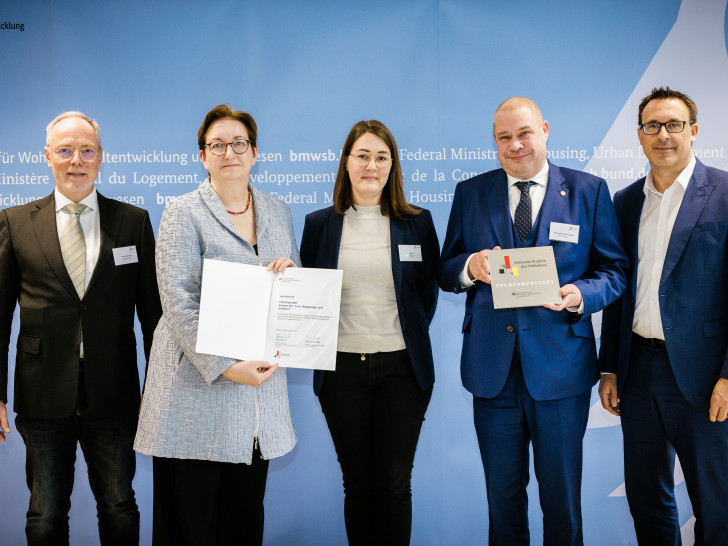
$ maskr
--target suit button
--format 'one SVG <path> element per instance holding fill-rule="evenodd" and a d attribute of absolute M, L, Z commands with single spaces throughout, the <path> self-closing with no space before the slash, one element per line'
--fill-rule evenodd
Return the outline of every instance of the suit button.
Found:
<path fill-rule="evenodd" d="M 510 325 L 507 325 L 506 329 L 509 333 L 513 333 L 515 331 L 515 327 L 514 326 L 509 324 Z"/>

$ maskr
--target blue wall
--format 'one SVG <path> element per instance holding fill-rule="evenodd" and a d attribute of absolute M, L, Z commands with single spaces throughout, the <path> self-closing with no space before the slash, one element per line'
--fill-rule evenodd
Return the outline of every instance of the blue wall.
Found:
<path fill-rule="evenodd" d="M 316 160 L 300 153 L 321 153 L 321 159 L 337 156 L 350 127 L 360 119 L 378 118 L 391 128 L 401 149 L 408 198 L 432 211 L 440 238 L 444 237 L 452 192 L 458 180 L 498 167 L 491 130 L 492 112 L 504 98 L 525 94 L 538 102 L 551 128 L 549 147 L 557 164 L 605 175 L 613 192 L 635 179 L 645 166 L 636 138 L 636 104 L 653 86 L 668 84 L 691 95 L 699 105 L 700 133 L 695 147 L 709 165 L 728 169 L 722 130 L 726 125 L 723 91 L 728 85 L 728 59 L 725 42 L 725 0 L 662 0 L 593 2 L 525 0 L 516 4 L 461 0 L 412 0 L 363 2 L 258 0 L 176 1 L 126 1 L 55 3 L 46 0 L 2 5 L 0 20 L 23 25 L 24 30 L 0 30 L 1 59 L 0 208 L 51 193 L 54 182 L 42 156 L 46 124 L 59 112 L 78 108 L 99 121 L 106 158 L 97 189 L 106 196 L 135 201 L 149 211 L 156 227 L 166 198 L 193 191 L 205 172 L 196 158 L 196 132 L 206 112 L 221 101 L 251 112 L 259 124 L 259 151 L 271 160 L 258 162 L 252 173 L 258 188 L 288 200 L 317 201 L 290 204 L 299 238 L 305 214 L 329 203 L 333 181 L 303 182 L 311 174 L 332 181 L 338 161 Z M 471 396 L 460 386 L 459 359 L 464 298 L 442 293 L 432 329 L 438 379 L 419 445 L 413 480 L 413 544 L 467 545 L 486 542 L 488 524 L 484 482 L 472 421 Z M 272 462 L 267 491 L 266 544 L 345 544 L 341 475 L 326 425 L 311 389 L 311 371 L 290 370 L 290 396 L 299 442 L 293 453 Z M 624 493 L 620 427 L 600 409 L 595 392 L 585 443 L 583 498 L 585 544 L 595 545 L 636 544 Z M 24 445 L 15 430 L 0 448 L 0 544 L 22 544 L 28 493 L 24 480 Z M 97 543 L 94 505 L 80 451 L 71 517 L 72 544 Z M 151 542 L 151 459 L 139 455 L 135 486 L 142 515 L 142 544 Z M 692 534 L 692 510 L 678 469 L 678 505 L 686 539 Z M 541 521 L 536 480 L 530 485 L 532 542 L 540 545 Z M 155 183 L 161 174 L 192 178 L 189 183 Z M 47 183 L 27 184 L 32 174 L 47 178 Z M 480 159 L 466 159 L 468 151 L 480 151 Z M 425 158 L 420 152 L 443 152 Z"/>

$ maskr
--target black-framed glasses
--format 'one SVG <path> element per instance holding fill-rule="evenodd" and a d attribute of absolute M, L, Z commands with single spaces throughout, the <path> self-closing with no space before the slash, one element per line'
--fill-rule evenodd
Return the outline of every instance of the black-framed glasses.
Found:
<path fill-rule="evenodd" d="M 389 155 L 383 154 L 376 154 L 372 155 L 367 153 L 360 152 L 353 154 L 348 154 L 361 166 L 365 166 L 369 165 L 373 158 L 377 167 L 383 167 L 387 165 L 392 159 Z"/>
<path fill-rule="evenodd" d="M 226 153 L 228 146 L 231 146 L 233 150 L 236 154 L 243 154 L 250 148 L 250 140 L 240 139 L 229 143 L 221 141 L 215 141 L 204 145 L 209 148 L 211 153 L 218 156 L 222 156 Z"/>
<path fill-rule="evenodd" d="M 645 135 L 653 135 L 658 134 L 663 126 L 665 127 L 668 133 L 680 133 L 684 130 L 685 124 L 691 124 L 694 122 L 688 121 L 670 121 L 663 123 L 655 122 L 651 122 L 640 125 L 640 127 Z"/>
<path fill-rule="evenodd" d="M 72 158 L 76 151 L 75 149 L 68 147 L 53 148 L 48 146 L 61 160 L 68 160 Z M 97 150 L 91 147 L 83 147 L 77 150 L 82 161 L 93 161 L 98 153 Z"/>

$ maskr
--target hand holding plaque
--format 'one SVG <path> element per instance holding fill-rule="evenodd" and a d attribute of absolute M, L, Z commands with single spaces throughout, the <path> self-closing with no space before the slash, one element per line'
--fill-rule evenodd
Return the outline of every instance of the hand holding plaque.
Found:
<path fill-rule="evenodd" d="M 552 246 L 512 249 L 505 249 L 491 250 L 488 255 L 494 309 L 500 309 L 522 307 L 542 306 L 550 304 L 560 304 L 562 300 L 560 292 L 560 288 L 553 250 Z"/>

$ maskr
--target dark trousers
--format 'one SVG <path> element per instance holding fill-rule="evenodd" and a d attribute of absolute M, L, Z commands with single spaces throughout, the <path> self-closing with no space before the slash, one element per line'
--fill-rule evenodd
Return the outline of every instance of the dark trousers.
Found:
<path fill-rule="evenodd" d="M 252 465 L 189 459 L 180 459 L 153 457 L 154 489 L 153 546 L 261 545 L 263 540 L 264 520 L 264 498 L 269 462 L 261 458 L 259 449 L 254 449 Z"/>
<path fill-rule="evenodd" d="M 589 393 L 548 401 L 535 401 L 528 393 L 518 358 L 515 356 L 507 382 L 497 397 L 489 399 L 474 397 L 474 420 L 485 474 L 489 513 L 489 545 L 529 545 L 527 485 L 529 481 L 529 442 L 533 444 L 534 464 L 543 516 L 544 545 L 583 545 L 581 512 L 582 442 L 587 423 L 589 404 Z"/>
<path fill-rule="evenodd" d="M 674 492 L 674 462 L 676 453 L 680 460 L 695 518 L 695 545 L 728 545 L 728 421 L 713 423 L 709 421 L 708 398 L 704 407 L 691 406 L 684 398 L 675 380 L 666 349 L 651 348 L 633 337 L 627 377 L 620 398 L 621 418 L 624 440 L 625 483 L 627 496 L 638 540 L 641 545 L 681 545 L 681 534 Z"/>
<path fill-rule="evenodd" d="M 338 352 L 335 372 L 326 372 L 319 397 L 342 470 L 345 496 L 345 520 L 348 540 L 350 545 L 383 544 L 409 545 L 412 518 L 411 477 L 416 448 L 425 414 L 433 389 L 422 390 L 416 381 L 406 350 L 394 352 L 367 354 L 363 362 L 360 354 Z"/>
<path fill-rule="evenodd" d="M 137 416 L 100 418 L 78 410 L 65 419 L 29 419 L 18 415 L 15 423 L 26 445 L 26 478 L 30 493 L 30 502 L 27 514 L 26 535 L 29 545 L 60 545 L 69 543 L 69 519 L 70 499 L 73 487 L 77 443 L 81 445 L 88 469 L 89 482 L 96 501 L 100 540 L 103 545 L 134 545 L 139 543 L 139 514 L 132 485 L 136 467 L 136 462 L 133 444 L 137 426 Z"/>

